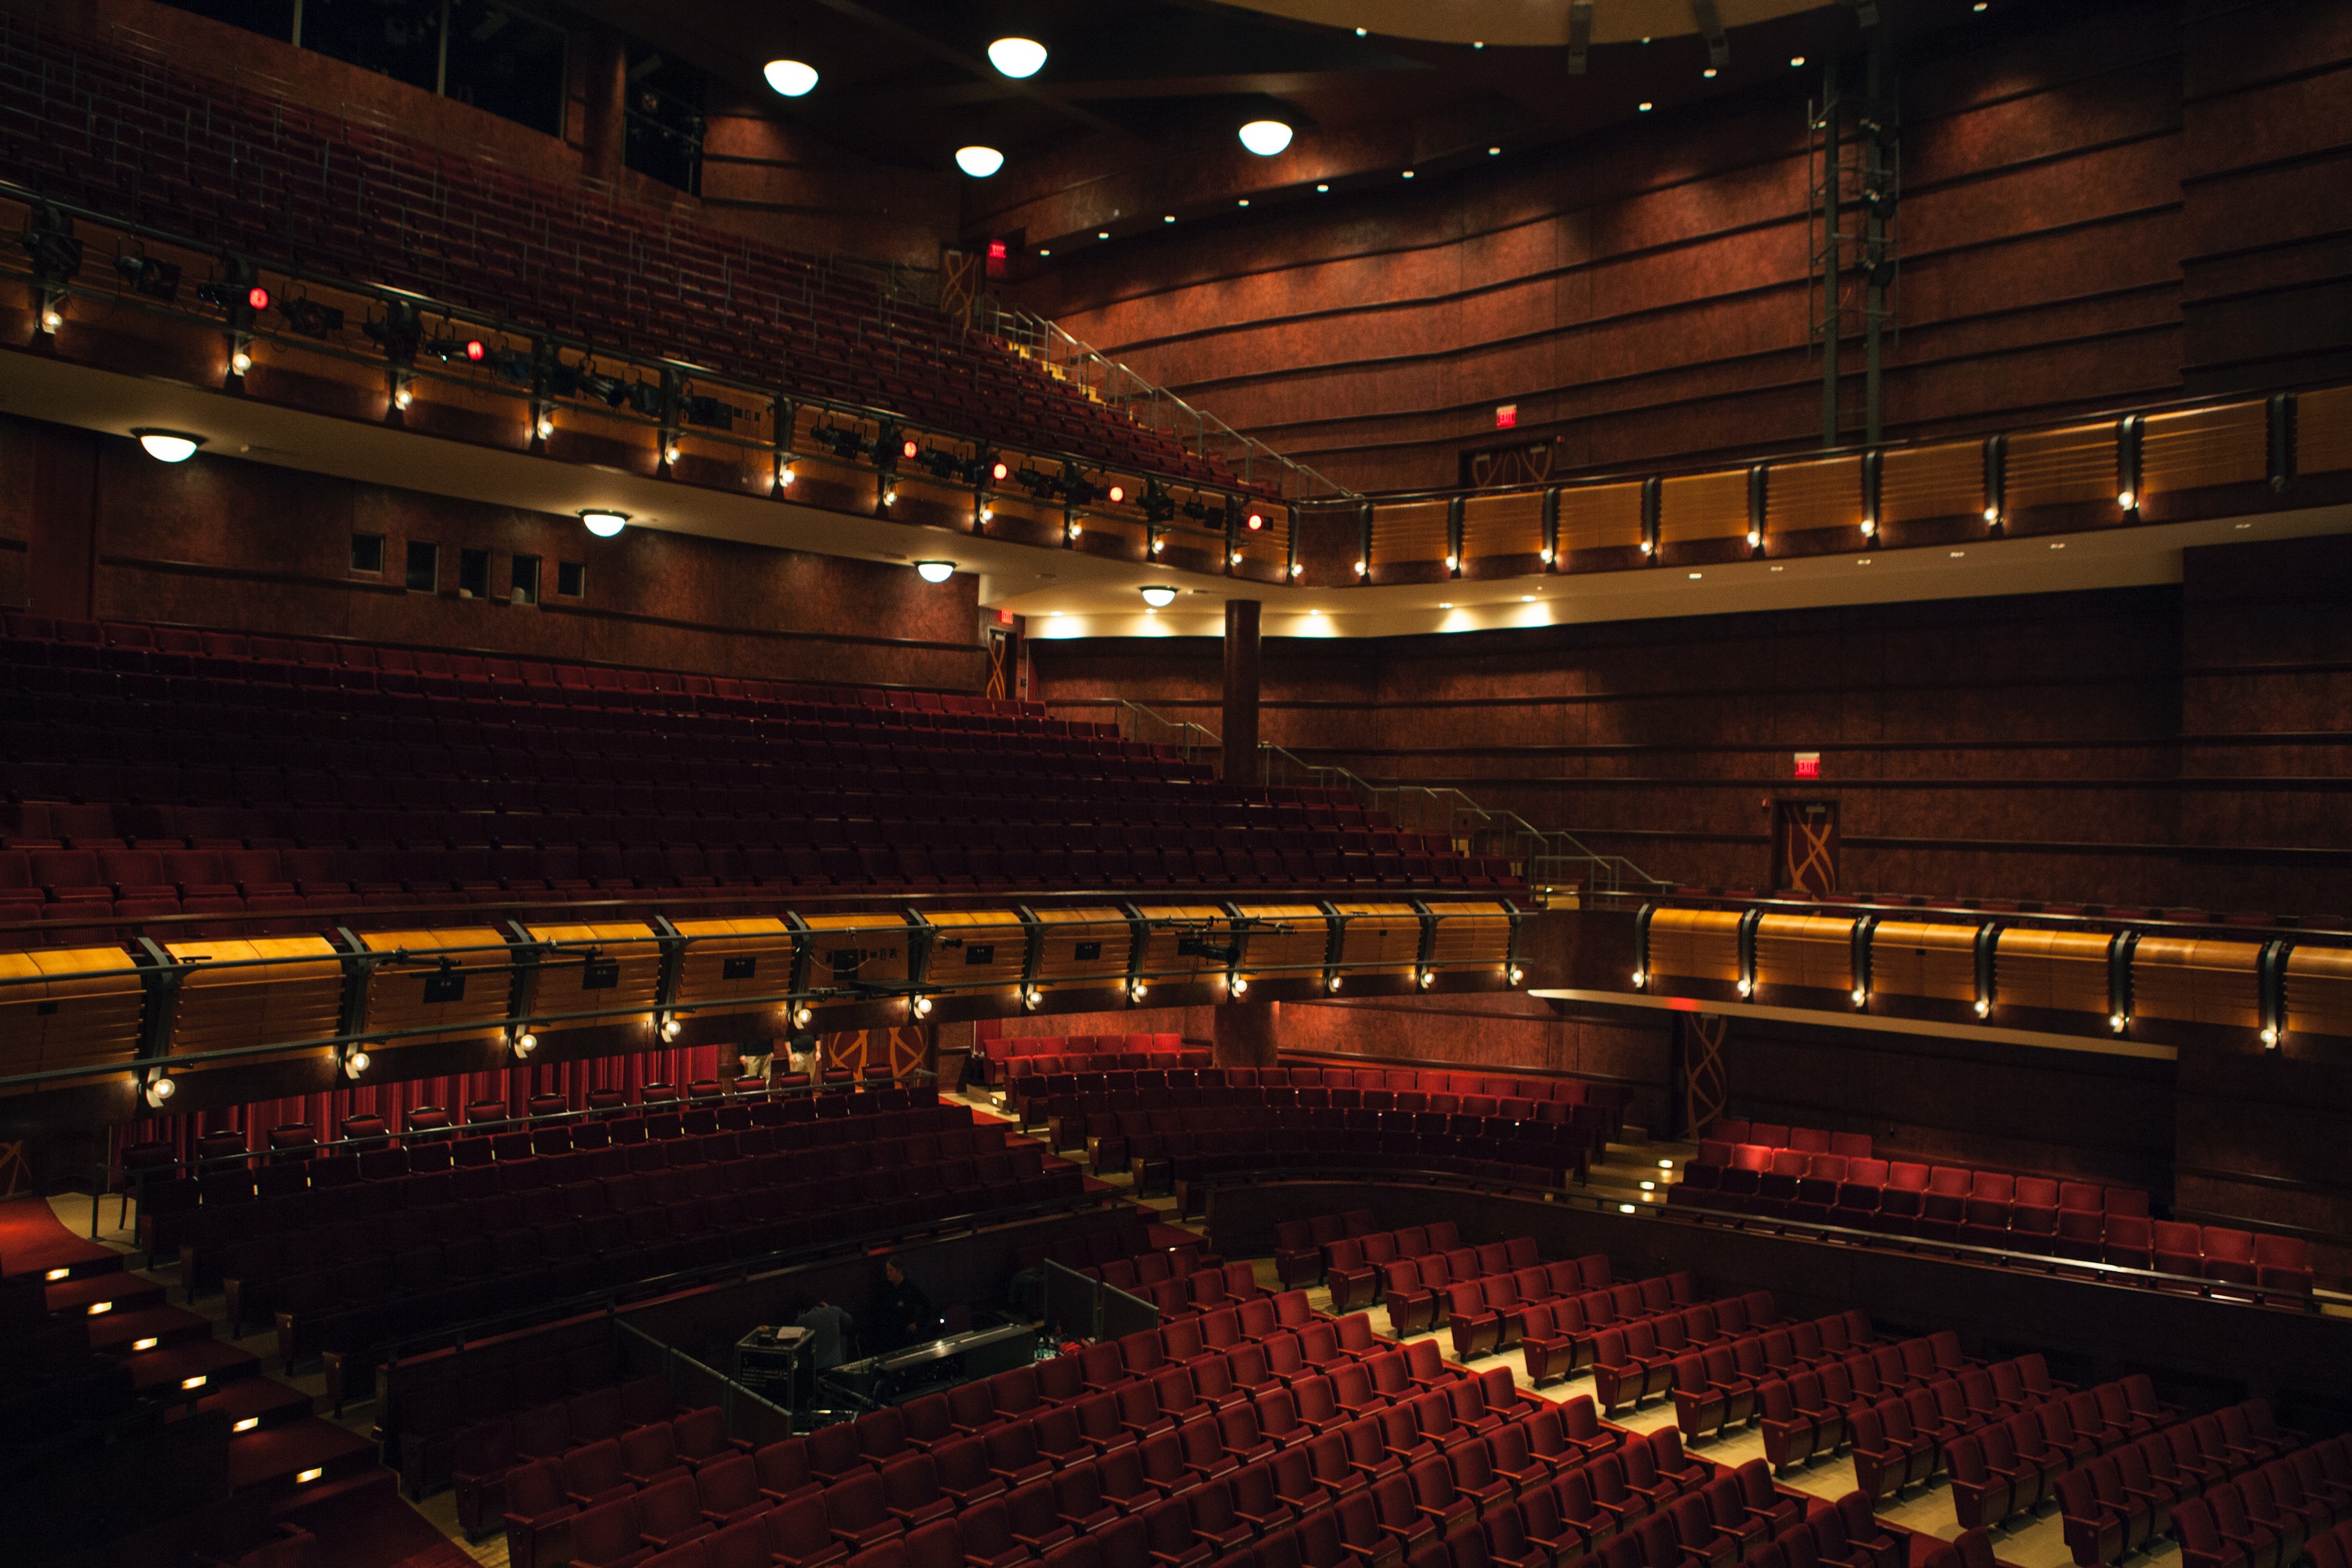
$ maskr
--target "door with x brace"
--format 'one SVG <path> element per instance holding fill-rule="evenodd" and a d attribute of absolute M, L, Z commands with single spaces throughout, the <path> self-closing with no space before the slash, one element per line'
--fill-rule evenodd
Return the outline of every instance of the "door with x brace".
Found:
<path fill-rule="evenodd" d="M 1817 896 L 1838 889 L 1838 814 L 1835 801 L 1781 800 L 1776 803 L 1772 888 L 1803 896 Z"/>

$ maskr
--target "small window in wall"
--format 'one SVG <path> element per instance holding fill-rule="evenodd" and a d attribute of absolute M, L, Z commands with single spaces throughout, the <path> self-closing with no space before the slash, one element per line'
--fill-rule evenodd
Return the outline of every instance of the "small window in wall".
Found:
<path fill-rule="evenodd" d="M 541 562 L 539 556 L 517 554 L 511 558 L 510 594 L 511 602 L 523 605 L 535 605 L 540 601 Z"/>
<path fill-rule="evenodd" d="M 438 547 L 436 543 L 411 541 L 406 545 L 405 570 L 405 586 L 412 591 L 430 593 L 437 590 L 438 561 Z"/>
<path fill-rule="evenodd" d="M 352 574 L 382 575 L 385 556 L 385 536 L 378 533 L 354 533 L 352 537 L 350 570 Z"/>
<path fill-rule="evenodd" d="M 584 564 L 577 562 L 560 562 L 556 592 L 559 596 L 580 597 L 584 595 Z"/>
<path fill-rule="evenodd" d="M 488 590 L 489 572 L 489 553 L 487 550 L 461 549 L 458 576 L 459 597 L 487 598 Z"/>

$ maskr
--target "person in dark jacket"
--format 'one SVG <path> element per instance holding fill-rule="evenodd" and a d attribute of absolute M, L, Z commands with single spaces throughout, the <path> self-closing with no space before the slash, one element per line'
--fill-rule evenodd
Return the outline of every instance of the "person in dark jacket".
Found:
<path fill-rule="evenodd" d="M 885 1262 L 886 1287 L 877 1298 L 869 1315 L 885 1349 L 898 1349 L 938 1337 L 939 1319 L 926 1293 L 906 1273 L 901 1258 L 893 1256 Z"/>

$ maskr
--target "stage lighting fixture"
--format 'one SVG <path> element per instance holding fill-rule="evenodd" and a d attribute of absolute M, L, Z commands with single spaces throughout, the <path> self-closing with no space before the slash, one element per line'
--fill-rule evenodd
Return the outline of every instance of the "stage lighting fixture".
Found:
<path fill-rule="evenodd" d="M 488 351 L 485 343 L 479 339 L 470 339 L 464 343 L 463 352 L 466 358 L 470 362 L 480 363 L 487 357 Z"/>
<path fill-rule="evenodd" d="M 630 383 L 626 394 L 626 401 L 635 412 L 648 417 L 657 416 L 662 411 L 663 398 L 662 388 L 656 384 L 648 382 Z"/>
<path fill-rule="evenodd" d="M 392 358 L 404 358 L 415 356 L 421 345 L 420 331 L 413 317 L 404 314 L 395 314 L 380 321 L 373 319 L 364 323 L 362 331 Z M 198 289 L 199 298 L 205 298 L 208 289 L 215 286 L 206 285 Z"/>
<path fill-rule="evenodd" d="M 713 396 L 698 395 L 685 398 L 680 405 L 686 422 L 706 427 L 725 430 L 730 429 L 737 411 L 733 405 Z"/>
<path fill-rule="evenodd" d="M 925 582 L 937 584 L 947 582 L 953 574 L 956 563 L 950 561 L 927 560 L 914 563 L 919 574 Z"/>
<path fill-rule="evenodd" d="M 144 1086 L 142 1097 L 151 1108 L 159 1108 L 176 1093 L 176 1083 L 167 1076 L 158 1075 L 150 1079 Z"/>
<path fill-rule="evenodd" d="M 1106 491 L 1106 500 L 1114 504 L 1121 504 L 1125 499 L 1125 490 L 1123 486 L 1118 484 L 1111 484 Z"/>
<path fill-rule="evenodd" d="M 581 389 L 582 374 L 576 368 L 559 363 L 551 363 L 548 368 L 546 381 L 548 390 L 556 395 L 568 396 L 578 395 Z"/>
<path fill-rule="evenodd" d="M 993 463 L 990 470 L 991 477 L 993 480 L 1001 483 L 1008 478 L 1010 471 L 1006 463 L 1001 460 Z"/>
<path fill-rule="evenodd" d="M 1148 605 L 1155 608 L 1164 608 L 1174 601 L 1177 595 L 1177 590 L 1170 585 L 1154 584 L 1140 588 L 1141 596 Z"/>
<path fill-rule="evenodd" d="M 894 487 L 884 490 L 880 498 L 880 504 L 885 508 L 894 506 L 898 498 L 898 493 Z"/>
<path fill-rule="evenodd" d="M 1254 154 L 1268 157 L 1279 154 L 1290 145 L 1294 134 L 1292 127 L 1282 121 L 1271 120 L 1257 120 L 1240 127 L 1239 138 L 1246 149 Z"/>
<path fill-rule="evenodd" d="M 32 258 L 37 270 L 51 281 L 72 278 L 79 273 L 83 260 L 84 247 L 82 240 L 58 228 L 41 226 L 28 229 L 22 237 L 22 243 Z"/>
<path fill-rule="evenodd" d="M 1207 507 L 1196 498 L 1182 504 L 1181 510 L 1185 517 L 1193 521 L 1205 521 L 1209 515 Z"/>
<path fill-rule="evenodd" d="M 529 386 L 535 378 L 536 367 L 530 355 L 518 351 L 502 349 L 491 353 L 488 362 L 495 379 L 509 385 Z"/>
<path fill-rule="evenodd" d="M 920 450 L 919 441 L 910 437 L 901 443 L 901 455 L 904 459 L 917 459 Z"/>
<path fill-rule="evenodd" d="M 815 68 L 799 60 L 779 58 L 767 63 L 763 69 L 765 79 L 773 90 L 782 96 L 793 98 L 806 96 L 821 79 Z"/>
<path fill-rule="evenodd" d="M 233 374 L 242 376 L 250 371 L 253 363 L 250 354 L 243 349 L 239 349 L 231 355 L 230 367 Z"/>
<path fill-rule="evenodd" d="M 863 440 L 853 426 L 833 426 L 818 433 L 831 446 L 836 457 L 845 459 L 855 459 L 870 449 L 868 444 Z"/>
<path fill-rule="evenodd" d="M 577 377 L 577 389 L 581 395 L 602 401 L 611 407 L 618 407 L 628 397 L 628 384 L 612 376 L 593 373 L 582 373 Z"/>
<path fill-rule="evenodd" d="M 363 1075 L 370 1066 L 372 1058 L 366 1051 L 355 1049 L 350 1052 L 344 1058 L 342 1066 L 346 1075 L 355 1080 Z"/>
<path fill-rule="evenodd" d="M 1024 79 L 1034 76 L 1042 68 L 1048 57 L 1046 47 L 1034 39 L 1017 37 L 997 38 L 988 46 L 987 53 L 992 65 L 1008 79 Z"/>
<path fill-rule="evenodd" d="M 150 456 L 162 462 L 176 464 L 188 460 L 207 438 L 203 436 L 154 427 L 135 427 L 130 432 Z"/>
<path fill-rule="evenodd" d="M 1005 161 L 1002 152 L 994 148 L 979 145 L 969 145 L 956 150 L 954 160 L 958 167 L 970 177 L 985 179 L 1000 171 Z"/>
<path fill-rule="evenodd" d="M 346 315 L 341 309 L 320 304 L 305 298 L 282 305 L 281 310 L 291 331 L 303 335 L 320 338 L 342 331 Z"/>
<path fill-rule="evenodd" d="M 585 509 L 578 513 L 583 523 L 592 534 L 601 538 L 614 537 L 621 532 L 629 520 L 631 514 L 608 509 Z"/>
<path fill-rule="evenodd" d="M 1244 519 L 1244 527 L 1251 531 L 1262 531 L 1265 524 L 1263 514 L 1252 510 Z"/>
<path fill-rule="evenodd" d="M 141 255 L 123 254 L 116 257 L 116 267 L 130 285 L 139 293 L 167 302 L 174 299 L 182 273 L 181 265 Z"/>

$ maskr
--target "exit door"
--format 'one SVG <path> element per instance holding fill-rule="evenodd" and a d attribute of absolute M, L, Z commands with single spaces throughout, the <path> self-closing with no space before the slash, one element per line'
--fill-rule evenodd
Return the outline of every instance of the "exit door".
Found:
<path fill-rule="evenodd" d="M 1838 845 L 1837 804 L 1832 801 L 1780 801 L 1775 805 L 1773 889 L 1814 898 L 1838 889 Z"/>

